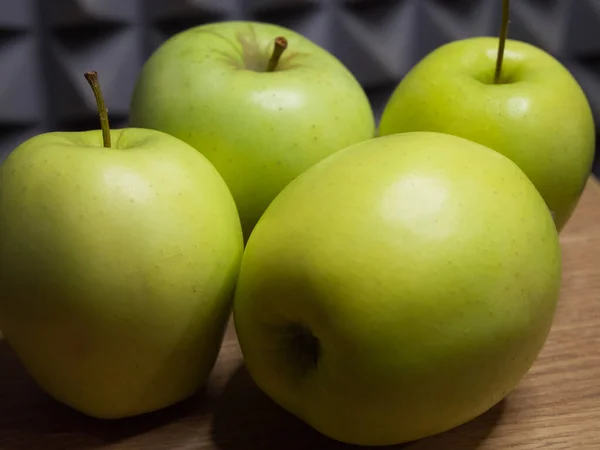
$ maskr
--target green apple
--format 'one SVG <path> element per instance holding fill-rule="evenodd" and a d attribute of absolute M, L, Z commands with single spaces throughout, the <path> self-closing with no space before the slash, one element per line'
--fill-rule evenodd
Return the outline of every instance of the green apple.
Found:
<path fill-rule="evenodd" d="M 585 94 L 570 72 L 552 56 L 541 49 L 524 42 L 507 40 L 504 32 L 501 38 L 479 37 L 451 42 L 436 49 L 419 62 L 398 85 L 388 101 L 381 118 L 379 130 L 381 135 L 414 131 L 434 131 L 452 134 L 483 144 L 509 157 L 526 173 L 542 195 L 554 216 L 557 229 L 561 231 L 575 208 L 591 171 L 595 150 L 595 128 L 593 116 Z M 509 17 L 505 14 L 505 24 Z"/>
<path fill-rule="evenodd" d="M 53 398 L 81 412 L 95 417 L 112 419 L 141 414 L 176 403 L 197 391 L 207 378 L 217 356 L 229 313 L 243 247 L 241 227 L 232 195 L 214 167 L 190 145 L 159 131 L 129 128 L 110 131 L 103 120 L 103 134 L 96 130 L 80 132 L 51 132 L 34 137 L 18 146 L 0 167 L 0 329 L 34 380 Z"/>
<path fill-rule="evenodd" d="M 323 160 L 292 181 L 269 206 L 246 245 L 234 300 L 235 326 L 247 368 L 259 387 L 281 406 L 331 438 L 351 444 L 382 445 L 402 443 L 442 432 L 472 419 L 498 402 L 520 382 L 543 346 L 552 323 L 561 282 L 561 263 L 558 233 L 542 197 L 524 173 L 511 160 L 486 147 L 455 136 L 429 132 L 415 132 L 376 138 L 354 145 Z"/>
<path fill-rule="evenodd" d="M 288 182 L 315 163 L 339 149 L 374 136 L 375 124 L 369 101 L 359 83 L 341 62 L 327 51 L 296 32 L 276 25 L 257 22 L 229 21 L 202 25 L 184 31 L 167 40 L 147 61 L 138 78 L 131 103 L 130 125 L 161 130 L 180 138 L 193 146 L 211 161 L 226 181 L 236 201 L 246 239 L 269 203 Z"/>

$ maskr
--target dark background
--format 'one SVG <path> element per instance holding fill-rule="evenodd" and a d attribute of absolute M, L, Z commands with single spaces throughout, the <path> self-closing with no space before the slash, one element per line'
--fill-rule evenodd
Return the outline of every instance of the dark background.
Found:
<path fill-rule="evenodd" d="M 251 19 L 276 23 L 295 29 L 329 50 L 344 62 L 364 86 L 378 116 L 392 90 L 405 73 L 421 58 L 436 47 L 448 41 L 478 35 L 497 35 L 500 21 L 501 0 L 0 0 L 0 161 L 18 144 L 32 135 L 49 130 L 75 130 L 98 127 L 93 97 L 83 76 L 86 70 L 98 70 L 113 127 L 125 126 L 133 85 L 143 63 L 160 43 L 176 32 L 197 24 L 230 19 Z M 600 129 L 600 0 L 513 0 L 509 36 L 535 44 L 552 53 L 568 67 L 586 91 Z M 595 172 L 600 175 L 600 165 L 597 161 Z"/>

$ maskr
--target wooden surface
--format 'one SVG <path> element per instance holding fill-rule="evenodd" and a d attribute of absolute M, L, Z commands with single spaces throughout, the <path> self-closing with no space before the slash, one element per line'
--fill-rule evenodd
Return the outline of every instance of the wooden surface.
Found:
<path fill-rule="evenodd" d="M 276 406 L 257 390 L 243 367 L 234 332 L 229 330 L 209 384 L 204 392 L 181 404 L 154 414 L 117 422 L 103 422 L 84 417 L 56 403 L 38 390 L 23 371 L 6 344 L 0 340 L 0 449 L 65 449 L 189 450 L 194 449 L 249 450 L 347 450 L 355 448 L 330 441 L 315 432 Z M 407 445 L 391 448 L 413 450 L 494 450 L 499 449 L 534 450 L 600 450 L 600 184 L 591 179 L 576 212 L 561 236 L 563 251 L 563 291 L 553 329 L 542 353 L 527 376 L 506 399 L 478 418 L 449 432 Z"/>

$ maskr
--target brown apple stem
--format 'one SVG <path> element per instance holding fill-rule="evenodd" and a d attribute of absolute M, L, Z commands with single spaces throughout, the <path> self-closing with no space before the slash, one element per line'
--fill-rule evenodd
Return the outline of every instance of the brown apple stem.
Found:
<path fill-rule="evenodd" d="M 282 53 L 286 50 L 288 43 L 285 37 L 280 36 L 274 39 L 274 48 L 266 70 L 267 72 L 271 72 L 276 69 Z"/>
<path fill-rule="evenodd" d="M 95 70 L 90 72 L 86 72 L 84 75 L 91 87 L 95 97 L 102 131 L 103 143 L 104 147 L 111 148 L 111 139 L 108 113 L 101 90 L 98 79 L 98 74 Z"/>
<path fill-rule="evenodd" d="M 510 0 L 503 0 L 502 5 L 502 22 L 500 31 L 499 42 L 495 73 L 494 80 L 494 84 L 499 84 L 501 78 L 501 74 L 506 42 L 507 38 L 509 22 L 510 8 Z"/>

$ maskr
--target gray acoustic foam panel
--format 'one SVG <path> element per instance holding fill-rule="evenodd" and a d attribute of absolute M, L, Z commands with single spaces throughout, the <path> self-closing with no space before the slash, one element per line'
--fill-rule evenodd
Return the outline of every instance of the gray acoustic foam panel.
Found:
<path fill-rule="evenodd" d="M 367 91 L 377 117 L 394 87 L 417 61 L 439 45 L 452 40 L 479 35 L 497 35 L 500 21 L 501 0 L 0 0 L 0 161 L 20 142 L 37 133 L 52 130 L 78 130 L 98 127 L 93 97 L 83 76 L 86 70 L 98 69 L 113 127 L 127 125 L 128 107 L 136 77 L 144 62 L 162 41 L 179 31 L 201 23 L 235 19 L 252 19 L 285 25 L 302 33 L 335 54 L 356 76 Z M 569 68 L 587 93 L 600 128 L 600 0 L 514 0 L 509 36 L 535 44 L 551 52 Z"/>

